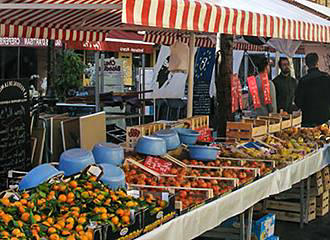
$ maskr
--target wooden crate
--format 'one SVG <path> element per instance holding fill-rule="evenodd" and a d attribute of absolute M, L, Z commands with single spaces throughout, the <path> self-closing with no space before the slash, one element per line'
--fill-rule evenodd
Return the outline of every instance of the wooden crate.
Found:
<path fill-rule="evenodd" d="M 292 115 L 292 127 L 300 127 L 302 122 L 302 113 L 299 111 L 295 112 L 293 112 Z"/>
<path fill-rule="evenodd" d="M 254 138 L 262 137 L 263 135 L 267 134 L 267 123 L 265 120 L 251 119 L 244 119 L 240 122 L 227 122 L 227 134 L 226 136 L 230 138 L 236 138 L 242 140 L 251 140 Z"/>
<path fill-rule="evenodd" d="M 277 117 L 261 116 L 259 116 L 258 119 L 265 120 L 267 121 L 267 131 L 268 133 L 272 133 L 279 132 L 281 129 L 281 118 Z"/>
<path fill-rule="evenodd" d="M 325 192 L 320 195 L 321 196 L 316 197 L 316 215 L 319 216 L 323 216 L 329 212 L 329 191 L 325 191 Z"/>
<path fill-rule="evenodd" d="M 163 123 L 149 123 L 151 124 L 139 125 L 128 127 L 126 129 L 126 140 L 128 147 L 134 147 L 138 139 L 143 136 L 149 136 L 156 132 L 160 130 L 165 129 L 166 125 Z"/>
<path fill-rule="evenodd" d="M 281 130 L 285 129 L 293 127 L 292 126 L 292 116 L 291 114 L 287 115 L 284 115 L 281 113 L 277 114 L 271 114 L 268 116 L 280 118 L 281 120 Z"/>
<path fill-rule="evenodd" d="M 330 189 L 330 177 L 329 168 L 327 167 L 325 168 L 321 171 L 322 173 L 323 187 L 324 191 L 329 191 Z"/>
<path fill-rule="evenodd" d="M 194 129 L 192 130 L 203 128 L 209 128 L 209 116 L 207 115 L 203 115 L 199 116 L 195 116 L 188 118 L 186 118 L 178 121 L 183 121 L 185 125 L 189 128 Z"/>
<path fill-rule="evenodd" d="M 270 200 L 266 200 L 266 212 L 268 213 L 272 213 L 276 214 L 276 219 L 278 220 L 292 222 L 300 222 L 300 218 L 301 212 L 300 202 L 282 201 Z M 309 222 L 315 219 L 316 217 L 316 197 L 311 197 L 309 203 L 309 208 L 307 222 Z"/>

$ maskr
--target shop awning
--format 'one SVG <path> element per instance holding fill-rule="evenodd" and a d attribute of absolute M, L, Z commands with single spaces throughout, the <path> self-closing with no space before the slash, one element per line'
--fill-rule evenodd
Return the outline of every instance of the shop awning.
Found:
<path fill-rule="evenodd" d="M 107 32 L 117 28 L 157 30 L 162 29 L 214 33 L 218 32 L 229 34 L 259 36 L 288 39 L 326 42 L 330 42 L 330 22 L 281 0 L 266 1 L 262 0 L 153 0 L 58 0 L 51 1 L 47 0 L 2 0 L 0 4 L 0 37 L 11 37 L 42 38 L 77 41 L 104 41 Z"/>
<path fill-rule="evenodd" d="M 291 2 L 290 3 L 295 5 L 301 8 L 305 9 L 314 13 L 329 20 L 330 20 L 330 8 L 313 2 L 306 0 L 285 0 L 287 1 Z"/>
<path fill-rule="evenodd" d="M 142 1 L 126 0 L 127 7 L 124 22 L 132 24 L 147 24 L 150 26 L 158 27 L 162 26 L 167 28 L 182 29 L 192 31 L 215 33 L 217 32 L 230 34 L 268 37 L 285 39 L 300 40 L 323 42 L 330 42 L 330 22 L 324 19 L 293 5 L 281 0 L 263 1 L 265 0 L 241 0 L 185 1 L 181 0 L 173 1 L 169 0 L 159 1 L 141 0 Z M 148 8 L 158 9 L 153 14 L 149 14 Z M 157 35 L 162 34 L 158 32 Z"/>

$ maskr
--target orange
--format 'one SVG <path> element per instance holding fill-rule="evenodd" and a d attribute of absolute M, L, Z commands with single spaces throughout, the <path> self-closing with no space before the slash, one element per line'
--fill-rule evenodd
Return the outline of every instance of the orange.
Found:
<path fill-rule="evenodd" d="M 26 199 L 30 197 L 31 196 L 27 193 L 24 193 L 21 195 L 23 199 Z"/>
<path fill-rule="evenodd" d="M 61 234 L 64 236 L 67 236 L 71 234 L 69 231 L 65 230 L 64 231 L 63 230 Z"/>
<path fill-rule="evenodd" d="M 75 240 L 76 239 L 74 235 L 70 235 L 67 239 L 68 240 Z"/>
<path fill-rule="evenodd" d="M 49 222 L 45 221 L 41 223 L 44 225 L 50 227 L 51 225 Z"/>
<path fill-rule="evenodd" d="M 54 219 L 50 217 L 48 219 L 47 217 L 47 222 L 50 224 L 54 224 Z"/>
<path fill-rule="evenodd" d="M 20 234 L 21 233 L 20 229 L 16 228 L 12 231 L 12 235 L 16 236 Z"/>
<path fill-rule="evenodd" d="M 66 219 L 67 224 L 68 223 L 72 223 L 73 224 L 74 223 L 74 219 L 72 217 L 68 217 L 70 218 Z"/>
<path fill-rule="evenodd" d="M 2 218 L 5 223 L 6 224 L 7 224 L 13 219 L 11 215 L 7 214 L 6 214 L 2 216 Z"/>
<path fill-rule="evenodd" d="M 51 234 L 56 233 L 57 230 L 53 227 L 51 227 L 48 229 L 48 233 Z"/>
<path fill-rule="evenodd" d="M 23 206 L 22 205 L 22 203 L 18 201 L 14 203 L 14 206 L 19 207 Z"/>
<path fill-rule="evenodd" d="M 20 228 L 22 228 L 24 224 L 22 221 L 18 220 L 17 223 Z"/>
<path fill-rule="evenodd" d="M 88 231 L 86 234 L 88 238 L 88 240 L 93 240 L 94 239 L 94 235 L 92 231 Z"/>
<path fill-rule="evenodd" d="M 22 213 L 26 212 L 25 211 L 25 208 L 27 207 L 21 206 L 19 208 L 19 212 Z"/>
<path fill-rule="evenodd" d="M 2 231 L 0 234 L 0 235 L 4 237 L 8 237 L 9 235 L 10 234 L 6 231 Z"/>
<path fill-rule="evenodd" d="M 59 190 L 62 192 L 64 192 L 66 189 L 67 188 L 66 185 L 62 184 L 64 185 L 60 185 Z"/>
<path fill-rule="evenodd" d="M 83 231 L 83 226 L 81 225 L 77 225 L 75 229 L 77 232 Z"/>
<path fill-rule="evenodd" d="M 78 207 L 71 207 L 71 210 L 74 211 L 80 212 L 80 208 Z"/>
<path fill-rule="evenodd" d="M 67 230 L 72 230 L 74 228 L 74 224 L 72 223 L 67 224 L 65 227 Z"/>
<path fill-rule="evenodd" d="M 59 229 L 59 230 L 63 228 L 60 224 L 56 224 L 55 223 L 54 228 Z"/>
<path fill-rule="evenodd" d="M 25 222 L 28 222 L 30 218 L 30 214 L 28 213 L 23 213 L 21 216 L 21 220 Z"/>
<path fill-rule="evenodd" d="M 7 198 L 3 198 L 2 197 L 1 202 L 4 206 L 8 206 L 7 207 L 11 205 L 10 200 Z"/>
<path fill-rule="evenodd" d="M 58 191 L 60 187 L 59 185 L 53 185 L 52 189 L 55 191 Z"/>
<path fill-rule="evenodd" d="M 37 224 L 33 224 L 31 227 L 31 229 L 36 231 L 39 232 L 40 232 L 40 226 Z"/>
<path fill-rule="evenodd" d="M 117 208 L 116 214 L 120 216 L 123 216 L 124 214 L 124 210 L 119 208 L 118 210 Z"/>
<path fill-rule="evenodd" d="M 78 220 L 79 225 L 80 224 L 82 224 L 86 223 L 86 218 L 84 217 L 80 217 Z"/>
<path fill-rule="evenodd" d="M 119 223 L 119 219 L 116 215 L 114 218 L 113 216 L 111 220 L 113 224 L 117 225 Z"/>
<path fill-rule="evenodd" d="M 13 240 L 19 240 L 19 239 L 15 237 L 13 237 L 9 239 Z"/>
<path fill-rule="evenodd" d="M 126 224 L 129 224 L 130 222 L 130 217 L 126 216 L 123 216 L 122 218 L 122 222 Z"/>
<path fill-rule="evenodd" d="M 108 215 L 106 213 L 102 213 L 101 216 L 102 221 L 103 220 L 107 220 L 108 219 Z"/>
<path fill-rule="evenodd" d="M 67 199 L 66 195 L 62 194 L 60 196 L 59 194 L 58 201 L 61 202 L 66 202 L 67 200 Z"/>
<path fill-rule="evenodd" d="M 117 201 L 118 199 L 119 198 L 115 195 L 113 195 L 111 196 L 112 200 L 113 201 Z"/>
<path fill-rule="evenodd" d="M 67 196 L 67 198 L 71 198 L 74 199 L 75 198 L 75 194 L 73 192 L 69 192 Z"/>
<path fill-rule="evenodd" d="M 34 215 L 34 219 L 36 222 L 40 222 L 41 220 L 41 219 L 40 215 Z"/>
<path fill-rule="evenodd" d="M 55 234 L 51 234 L 49 238 L 51 240 L 60 240 L 60 239 L 59 235 L 54 233 Z"/>
<path fill-rule="evenodd" d="M 104 198 L 104 195 L 99 194 L 97 197 L 97 199 L 101 200 L 101 202 Z"/>
<path fill-rule="evenodd" d="M 107 199 L 104 203 L 105 206 L 109 206 L 111 202 L 111 199 Z"/>
<path fill-rule="evenodd" d="M 34 205 L 35 206 L 33 202 L 28 202 L 27 205 L 27 207 L 32 209 L 33 207 L 34 209 Z"/>
<path fill-rule="evenodd" d="M 20 201 L 23 205 L 27 205 L 28 201 L 25 199 L 21 199 Z"/>
<path fill-rule="evenodd" d="M 86 192 L 82 192 L 81 195 L 81 197 L 85 199 L 89 198 L 89 193 L 85 191 Z"/>
<path fill-rule="evenodd" d="M 78 185 L 77 181 L 73 180 L 72 181 L 71 180 L 69 184 L 71 188 L 77 188 L 78 186 Z"/>
<path fill-rule="evenodd" d="M 71 215 L 77 218 L 78 218 L 80 214 L 78 213 L 80 212 L 74 211 L 70 213 L 72 214 Z"/>
<path fill-rule="evenodd" d="M 89 179 L 90 182 L 96 182 L 97 180 L 98 179 L 94 176 L 91 176 Z"/>
<path fill-rule="evenodd" d="M 106 208 L 102 207 L 98 210 L 100 210 L 100 213 L 107 213 L 107 212 Z"/>
<path fill-rule="evenodd" d="M 58 221 L 57 224 L 59 224 L 63 229 L 65 225 L 65 222 L 63 221 Z"/>

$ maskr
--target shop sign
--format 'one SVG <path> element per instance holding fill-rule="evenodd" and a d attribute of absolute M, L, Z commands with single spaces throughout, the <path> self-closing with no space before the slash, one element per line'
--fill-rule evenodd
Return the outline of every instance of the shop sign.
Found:
<path fill-rule="evenodd" d="M 10 38 L 4 37 L 6 38 L 0 38 L 0 46 L 3 47 L 47 47 L 48 45 L 48 39 L 44 39 L 28 38 Z M 60 47 L 62 46 L 62 42 L 59 40 L 55 40 L 55 47 Z"/>
<path fill-rule="evenodd" d="M 144 166 L 148 167 L 148 168 L 157 172 L 161 174 L 166 174 L 170 172 L 172 165 L 173 164 L 162 159 L 155 157 L 153 157 L 147 156 L 144 162 Z"/>
<path fill-rule="evenodd" d="M 231 96 L 232 104 L 231 102 L 232 109 L 232 113 L 237 111 L 238 109 L 238 84 L 240 84 L 239 81 L 237 74 L 235 74 L 231 76 Z"/>
<path fill-rule="evenodd" d="M 260 73 L 260 77 L 262 85 L 263 94 L 264 96 L 264 104 L 272 104 L 272 101 L 270 93 L 270 85 L 268 77 L 268 73 L 266 72 L 262 72 L 264 73 Z"/>

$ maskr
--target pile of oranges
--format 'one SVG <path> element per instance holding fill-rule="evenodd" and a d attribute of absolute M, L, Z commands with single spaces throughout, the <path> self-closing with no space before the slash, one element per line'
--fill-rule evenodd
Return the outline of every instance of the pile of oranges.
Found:
<path fill-rule="evenodd" d="M 21 193 L 19 198 L 12 197 L 0 199 L 0 239 L 9 239 L 13 240 L 30 239 L 38 240 L 43 238 L 53 240 L 58 240 L 62 239 L 71 240 L 93 240 L 93 230 L 89 227 L 94 224 L 106 224 L 111 225 L 113 232 L 117 231 L 126 226 L 130 225 L 134 215 L 132 211 L 134 208 L 134 212 L 143 207 L 155 207 L 155 202 L 146 202 L 143 198 L 139 199 L 128 195 L 124 190 L 120 190 L 114 191 L 108 188 L 100 182 L 93 176 L 82 174 L 79 178 L 70 180 L 52 183 L 45 183 L 30 191 Z"/>

